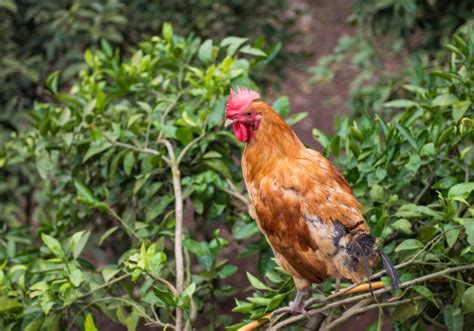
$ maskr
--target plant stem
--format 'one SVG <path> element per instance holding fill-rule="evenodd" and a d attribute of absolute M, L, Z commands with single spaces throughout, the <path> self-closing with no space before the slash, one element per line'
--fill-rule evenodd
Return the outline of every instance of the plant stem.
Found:
<path fill-rule="evenodd" d="M 183 238 L 183 204 L 182 189 L 180 179 L 180 173 L 178 160 L 176 159 L 173 147 L 169 141 L 165 139 L 161 139 L 156 142 L 163 144 L 168 149 L 169 163 L 171 168 L 173 183 L 173 187 L 175 198 L 175 216 L 176 220 L 175 225 L 175 239 L 174 246 L 176 270 L 176 296 L 179 297 L 184 289 L 184 268 L 182 244 Z M 176 310 L 176 318 L 175 329 L 179 331 L 183 330 L 183 312 L 181 308 L 177 307 Z"/>

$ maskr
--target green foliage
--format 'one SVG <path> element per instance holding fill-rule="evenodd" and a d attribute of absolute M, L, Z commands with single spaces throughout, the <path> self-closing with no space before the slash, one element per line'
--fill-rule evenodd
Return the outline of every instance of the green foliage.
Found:
<path fill-rule="evenodd" d="M 96 330 L 93 316 L 99 313 L 133 331 L 140 321 L 158 326 L 173 322 L 174 309 L 178 307 L 184 311 L 185 320 L 192 325 L 200 311 L 210 313 L 199 321 L 213 329 L 229 322 L 229 316 L 216 314 L 213 300 L 221 300 L 237 292 L 225 280 L 238 270 L 221 255 L 229 244 L 217 228 L 226 228 L 242 240 L 256 234 L 256 226 L 245 213 L 241 215 L 229 207 L 233 202 L 229 195 L 241 179 L 241 169 L 233 162 L 242 154 L 233 133 L 222 130 L 226 98 L 231 84 L 254 86 L 248 74 L 266 54 L 261 49 L 249 46 L 246 39 L 229 37 L 217 43 L 192 37 L 183 38 L 175 35 L 171 24 L 165 24 L 161 36 L 142 42 L 129 58 L 124 58 L 105 41 L 98 51 L 86 50 L 84 57 L 87 67 L 68 93 L 59 88 L 63 73 L 53 72 L 46 84 L 53 101 L 35 104 L 32 114 L 34 127 L 6 142 L 0 154 L 0 162 L 4 172 L 13 173 L 19 168 L 28 170 L 34 192 L 28 194 L 30 200 L 24 201 L 22 192 L 18 192 L 18 201 L 2 204 L 0 258 L 0 325 L 2 329 L 69 329 L 73 327 Z M 176 205 L 178 200 L 186 202 L 186 223 L 183 236 L 185 283 L 181 294 L 175 288 L 176 262 L 174 256 L 175 226 L 180 217 Z M 22 212 L 25 203 L 31 209 Z M 182 193 L 179 197 L 176 184 Z"/>
<path fill-rule="evenodd" d="M 270 1 L 242 1 L 238 0 L 226 1 L 187 0 L 173 1 L 150 1 L 146 0 L 132 1 L 115 0 L 97 1 L 71 0 L 63 1 L 47 0 L 43 1 L 8 0 L 0 2 L 0 63 L 2 67 L 0 74 L 0 124 L 10 131 L 19 129 L 19 120 L 12 120 L 12 116 L 21 116 L 23 109 L 29 109 L 33 100 L 44 99 L 44 81 L 51 72 L 58 69 L 62 72 L 62 81 L 69 83 L 85 65 L 82 59 L 85 48 L 98 49 L 102 41 L 121 45 L 122 50 L 127 50 L 145 37 L 156 35 L 165 21 L 172 19 L 176 29 L 184 35 L 192 32 L 201 37 L 221 39 L 229 35 L 235 35 L 251 37 L 258 48 L 265 48 L 269 56 L 266 61 L 271 61 L 278 53 L 281 48 L 281 43 L 291 39 L 294 34 L 291 28 L 295 19 L 283 14 L 289 9 L 286 0 Z M 260 71 L 260 79 L 268 79 L 264 71 Z M 252 22 L 252 24 L 242 24 L 242 22 Z"/>
<path fill-rule="evenodd" d="M 356 195 L 363 204 L 372 234 L 379 238 L 384 250 L 396 264 L 411 261 L 408 266 L 399 270 L 401 281 L 410 280 L 458 265 L 466 265 L 474 262 L 474 211 L 473 206 L 474 176 L 474 100 L 473 96 L 474 76 L 474 33 L 470 32 L 468 36 L 455 36 L 446 47 L 450 60 L 445 66 L 416 70 L 418 85 L 408 84 L 403 85 L 405 99 L 396 99 L 385 103 L 385 107 L 397 109 L 392 118 L 360 111 L 360 116 L 353 121 L 346 117 L 339 120 L 336 133 L 331 137 L 314 128 L 314 136 L 324 148 L 327 156 L 333 156 L 337 165 L 351 184 Z M 436 316 L 438 322 L 447 325 L 450 330 L 469 330 L 474 326 L 473 304 L 472 270 L 447 275 L 438 282 L 423 281 L 407 288 L 400 294 L 405 298 L 412 298 L 414 303 L 391 309 L 393 329 L 404 330 L 429 327 L 430 321 L 425 323 L 421 315 Z M 245 301 L 238 301 L 235 310 L 247 314 L 247 318 L 233 329 L 262 316 L 274 308 L 273 302 L 292 298 L 291 291 L 285 284 L 286 277 L 277 277 L 273 271 L 266 274 L 272 289 L 249 276 L 250 281 L 255 289 L 254 297 L 250 297 Z M 322 288 L 314 289 L 315 297 L 328 296 L 333 287 L 331 281 L 327 281 Z M 336 309 L 333 316 L 340 316 L 342 311 Z"/>
<path fill-rule="evenodd" d="M 351 83 L 349 99 L 346 104 L 354 113 L 362 109 L 370 109 L 378 112 L 387 111 L 383 104 L 392 97 L 392 93 L 398 89 L 397 81 L 402 79 L 407 73 L 404 68 L 422 68 L 427 66 L 430 59 L 436 56 L 441 47 L 455 31 L 466 31 L 468 25 L 472 23 L 474 6 L 473 2 L 468 0 L 457 1 L 441 0 L 408 0 L 404 1 L 390 0 L 360 0 L 353 3 L 352 10 L 348 22 L 356 27 L 353 35 L 343 35 L 331 53 L 320 58 L 317 64 L 309 69 L 312 75 L 311 82 L 316 83 L 329 83 L 341 69 L 352 68 L 358 73 Z"/>

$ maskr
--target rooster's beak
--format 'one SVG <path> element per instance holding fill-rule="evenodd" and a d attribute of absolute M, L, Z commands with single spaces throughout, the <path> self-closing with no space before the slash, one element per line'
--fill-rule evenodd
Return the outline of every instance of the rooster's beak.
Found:
<path fill-rule="evenodd" d="M 225 126 L 226 128 L 233 124 L 235 121 L 235 120 L 230 119 L 226 119 L 225 124 Z"/>

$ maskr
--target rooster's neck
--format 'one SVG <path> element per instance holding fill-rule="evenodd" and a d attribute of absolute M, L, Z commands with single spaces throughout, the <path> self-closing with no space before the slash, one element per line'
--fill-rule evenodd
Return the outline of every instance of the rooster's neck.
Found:
<path fill-rule="evenodd" d="M 257 180 L 258 174 L 269 174 L 275 167 L 277 163 L 284 162 L 289 158 L 297 157 L 305 147 L 287 123 L 273 110 L 268 106 L 262 111 L 263 115 L 260 125 L 256 131 L 255 129 L 254 137 L 251 142 L 247 144 L 243 155 L 242 164 L 244 172 L 244 177 L 249 180 Z"/>

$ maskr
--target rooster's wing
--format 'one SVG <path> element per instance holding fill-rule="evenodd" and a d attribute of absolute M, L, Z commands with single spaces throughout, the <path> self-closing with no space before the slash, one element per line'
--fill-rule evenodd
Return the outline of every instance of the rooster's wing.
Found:
<path fill-rule="evenodd" d="M 346 250 L 346 245 L 352 236 L 362 232 L 367 233 L 368 229 L 362 215 L 361 208 L 346 181 L 330 162 L 319 153 L 309 149 L 303 149 L 300 157 L 278 163 L 268 175 L 260 177 L 259 182 L 247 183 L 252 202 L 251 208 L 259 226 L 267 238 L 282 266 L 296 278 L 303 278 L 312 282 L 319 282 L 330 275 L 339 278 L 349 278 L 355 281 L 359 281 L 363 272 L 359 267 L 349 264 L 351 260 Z"/>

